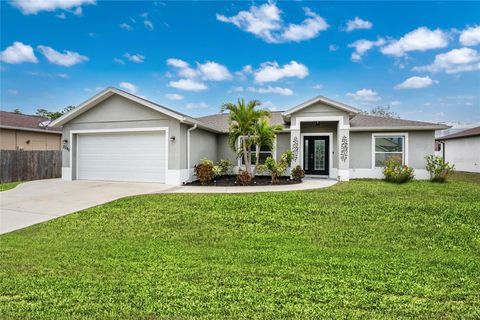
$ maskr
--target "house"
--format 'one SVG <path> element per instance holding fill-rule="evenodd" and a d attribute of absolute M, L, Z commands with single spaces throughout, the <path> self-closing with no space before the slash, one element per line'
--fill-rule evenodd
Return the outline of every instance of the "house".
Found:
<path fill-rule="evenodd" d="M 439 151 L 445 161 L 455 165 L 455 170 L 460 171 L 480 173 L 480 126 L 452 134 L 437 138 L 436 141 L 439 147 L 438 151 Z"/>
<path fill-rule="evenodd" d="M 58 128 L 51 128 L 47 126 L 50 122 L 50 120 L 46 118 L 34 115 L 27 115 L 10 112 L 0 111 L 0 150 L 61 150 L 61 144 L 62 130 Z"/>
<path fill-rule="evenodd" d="M 178 185 L 193 179 L 193 166 L 205 157 L 212 160 L 228 159 L 236 163 L 238 168 L 242 163 L 228 145 L 228 114 L 220 114 L 194 118 L 115 88 L 107 88 L 50 124 L 54 129 L 63 126 L 63 139 L 66 145 L 63 151 L 62 177 L 69 180 L 80 179 L 159 182 Z M 293 165 L 301 165 L 308 175 L 313 175 L 346 181 L 352 178 L 382 178 L 382 161 L 391 157 L 397 157 L 404 163 L 413 167 L 417 178 L 427 178 L 424 156 L 434 153 L 434 132 L 449 127 L 439 124 L 362 115 L 358 109 L 324 97 L 316 97 L 284 112 L 273 112 L 271 123 L 284 125 L 285 129 L 277 135 L 274 150 L 261 150 L 261 156 L 271 155 L 277 159 L 281 153 L 291 149 L 294 153 Z"/>

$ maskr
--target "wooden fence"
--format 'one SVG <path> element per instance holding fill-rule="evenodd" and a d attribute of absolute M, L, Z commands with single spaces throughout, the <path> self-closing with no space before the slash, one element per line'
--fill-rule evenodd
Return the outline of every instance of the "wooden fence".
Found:
<path fill-rule="evenodd" d="M 28 181 L 33 180 L 55 178 L 61 177 L 62 157 L 62 151 L 34 151 L 12 150 L 0 150 L 0 182 Z"/>

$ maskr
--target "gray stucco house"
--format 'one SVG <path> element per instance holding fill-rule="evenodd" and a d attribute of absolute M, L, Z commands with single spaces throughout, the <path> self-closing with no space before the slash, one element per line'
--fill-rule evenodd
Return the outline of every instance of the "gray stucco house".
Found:
<path fill-rule="evenodd" d="M 228 145 L 228 114 L 220 114 L 194 118 L 115 88 L 107 88 L 49 125 L 63 128 L 63 159 L 62 178 L 69 180 L 81 179 L 156 182 L 178 185 L 193 179 L 193 166 L 202 159 L 207 158 L 212 160 L 229 159 L 240 167 L 242 163 Z M 283 124 L 285 129 L 277 135 L 273 150 L 261 150 L 261 158 L 271 154 L 275 158 L 290 148 L 294 153 L 293 165 L 301 165 L 308 175 L 316 175 L 344 181 L 354 178 L 382 178 L 381 164 L 384 159 L 394 156 L 400 158 L 402 162 L 414 168 L 416 179 L 427 179 L 424 157 L 429 154 L 434 154 L 435 130 L 447 129 L 447 125 L 406 120 L 377 117 L 360 114 L 360 110 L 339 102 L 323 97 L 316 97 L 286 111 L 272 113 L 271 124 Z"/>

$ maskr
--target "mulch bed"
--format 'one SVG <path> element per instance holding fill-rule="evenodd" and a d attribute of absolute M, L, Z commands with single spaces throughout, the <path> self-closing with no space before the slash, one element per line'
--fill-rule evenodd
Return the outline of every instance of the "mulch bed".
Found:
<path fill-rule="evenodd" d="M 236 177 L 238 176 L 232 175 L 224 176 L 216 178 L 210 183 L 203 186 L 242 186 L 236 183 Z M 272 185 L 270 176 L 256 176 L 252 181 L 250 185 L 253 186 L 261 186 Z M 302 182 L 293 180 L 288 177 L 280 177 L 278 183 L 274 185 L 282 185 L 297 184 Z M 198 180 L 185 184 L 192 186 L 202 186 Z"/>

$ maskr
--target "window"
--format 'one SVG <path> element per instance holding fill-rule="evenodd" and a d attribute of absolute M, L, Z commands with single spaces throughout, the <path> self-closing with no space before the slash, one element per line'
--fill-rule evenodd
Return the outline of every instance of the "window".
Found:
<path fill-rule="evenodd" d="M 384 166 L 385 162 L 390 159 L 398 159 L 404 164 L 406 163 L 405 156 L 405 148 L 406 144 L 405 141 L 406 135 L 392 135 L 382 134 L 373 136 L 374 142 L 374 167 L 380 167 Z"/>
<path fill-rule="evenodd" d="M 266 146 L 262 146 L 259 153 L 260 163 L 264 163 L 267 157 L 272 156 L 270 157 L 274 157 L 272 150 L 271 150 Z M 257 161 L 256 160 L 256 145 L 252 145 L 251 148 L 251 163 L 252 165 L 256 165 Z M 240 165 L 245 165 L 243 154 L 240 157 Z M 240 137 L 239 141 L 240 145 L 238 146 L 241 146 L 241 138 Z"/>

